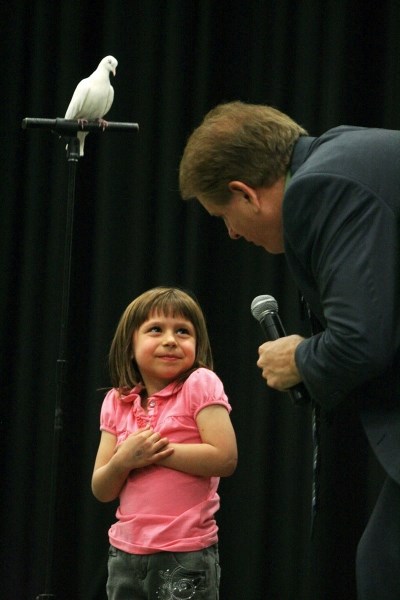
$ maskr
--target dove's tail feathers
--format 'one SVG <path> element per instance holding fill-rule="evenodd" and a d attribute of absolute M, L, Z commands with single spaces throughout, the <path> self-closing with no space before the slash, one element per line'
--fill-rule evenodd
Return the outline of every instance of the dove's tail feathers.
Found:
<path fill-rule="evenodd" d="M 83 156 L 84 154 L 84 149 L 85 137 L 87 136 L 88 132 L 79 132 L 78 131 L 77 136 L 79 140 L 80 148 L 80 156 Z"/>
<path fill-rule="evenodd" d="M 85 138 L 88 133 L 89 132 L 78 132 L 77 135 L 79 142 L 79 152 L 80 156 L 84 156 L 84 146 Z M 68 151 L 68 143 L 66 146 L 66 150 Z"/>

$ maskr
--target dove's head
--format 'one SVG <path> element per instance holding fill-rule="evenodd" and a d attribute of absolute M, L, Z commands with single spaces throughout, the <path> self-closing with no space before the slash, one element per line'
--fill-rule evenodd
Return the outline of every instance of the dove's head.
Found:
<path fill-rule="evenodd" d="M 113 56 L 109 55 L 102 59 L 99 65 L 100 68 L 100 66 L 104 66 L 108 71 L 113 73 L 114 77 L 116 74 L 116 68 L 118 64 L 118 62 Z"/>

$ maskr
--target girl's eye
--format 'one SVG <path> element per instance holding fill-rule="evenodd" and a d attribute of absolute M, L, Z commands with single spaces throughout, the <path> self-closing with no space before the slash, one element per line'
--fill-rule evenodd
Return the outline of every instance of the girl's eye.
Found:
<path fill-rule="evenodd" d="M 161 330 L 162 329 L 158 326 L 153 326 L 149 328 L 149 332 L 160 332 Z"/>
<path fill-rule="evenodd" d="M 177 333 L 187 335 L 190 333 L 188 329 L 182 327 L 177 330 Z"/>

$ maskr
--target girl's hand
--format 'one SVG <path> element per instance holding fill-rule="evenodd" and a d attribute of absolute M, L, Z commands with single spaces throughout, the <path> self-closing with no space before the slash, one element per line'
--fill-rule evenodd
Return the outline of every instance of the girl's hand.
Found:
<path fill-rule="evenodd" d="M 128 469 L 141 468 L 156 463 L 165 458 L 171 455 L 174 451 L 172 447 L 168 448 L 169 442 L 168 438 L 163 437 L 148 426 L 131 434 L 120 445 L 116 447 L 115 452 L 118 456 L 121 467 Z"/>

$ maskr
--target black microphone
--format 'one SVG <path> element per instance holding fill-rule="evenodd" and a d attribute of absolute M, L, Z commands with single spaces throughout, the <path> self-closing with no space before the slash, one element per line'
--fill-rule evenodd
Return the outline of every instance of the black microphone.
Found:
<path fill-rule="evenodd" d="M 251 306 L 251 312 L 255 319 L 259 322 L 264 333 L 268 341 L 273 341 L 286 336 L 286 334 L 278 313 L 278 304 L 274 297 L 267 295 L 260 295 L 253 299 Z M 309 396 L 304 384 L 300 383 L 286 390 L 294 404 L 299 405 L 305 404 L 310 401 Z"/>

